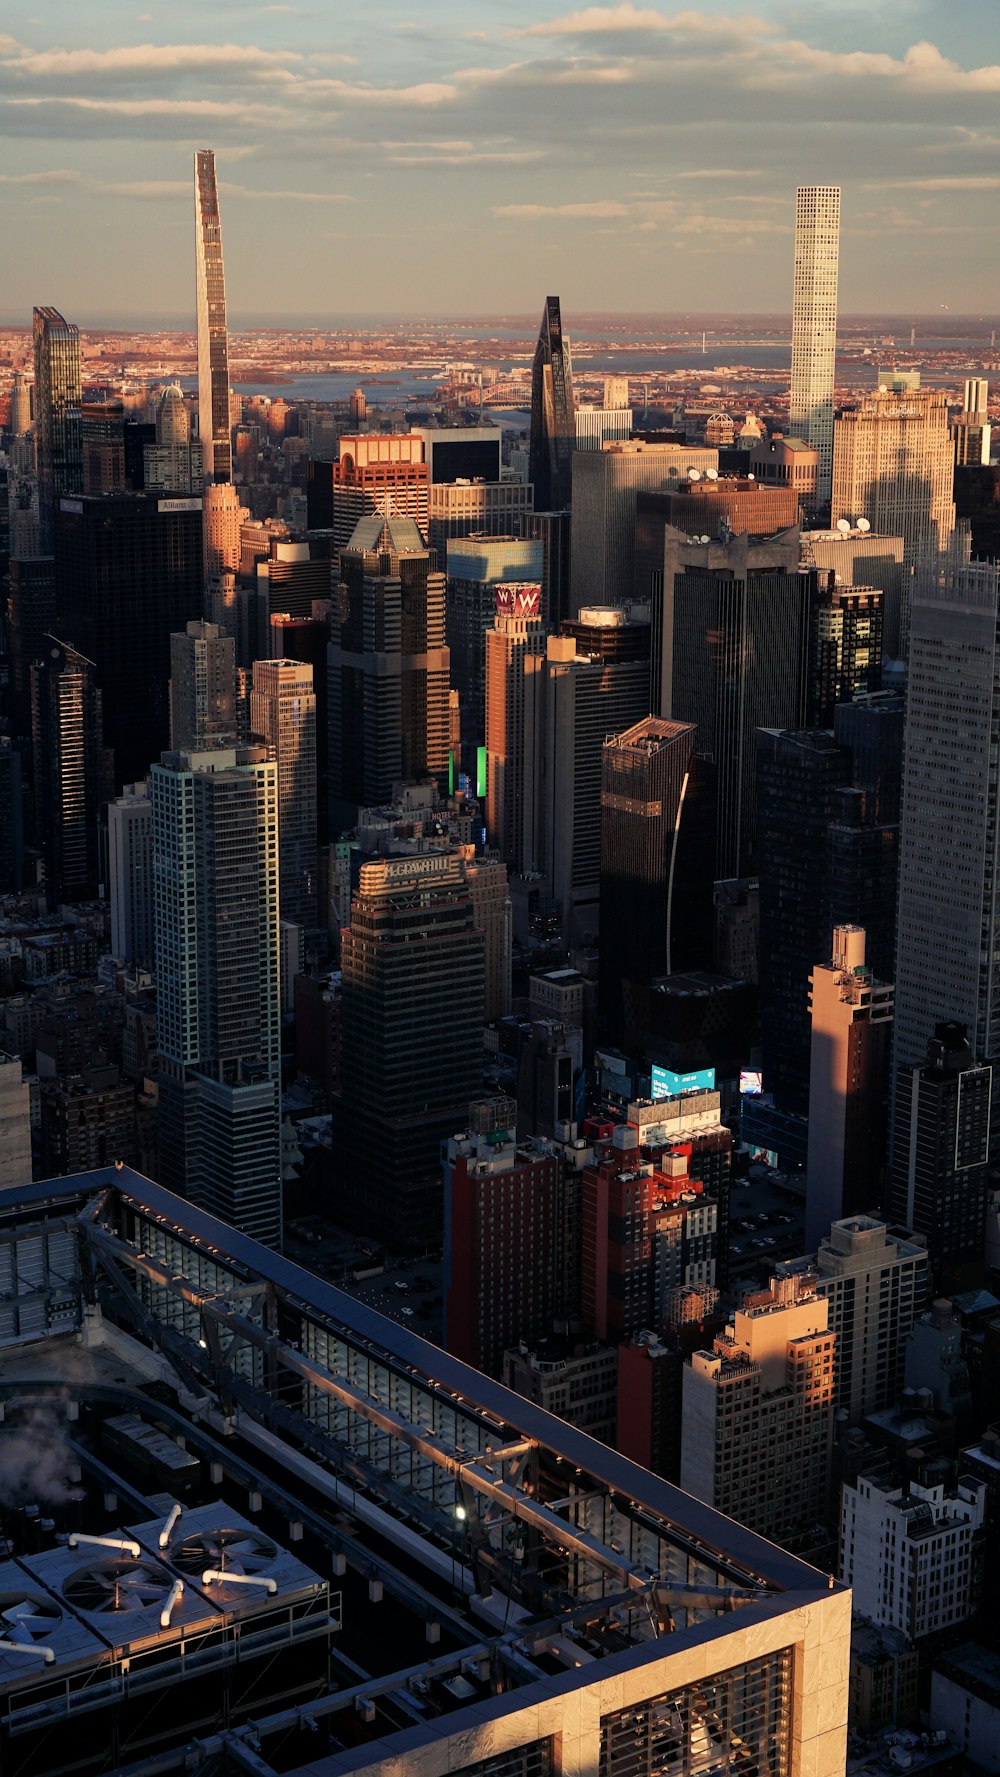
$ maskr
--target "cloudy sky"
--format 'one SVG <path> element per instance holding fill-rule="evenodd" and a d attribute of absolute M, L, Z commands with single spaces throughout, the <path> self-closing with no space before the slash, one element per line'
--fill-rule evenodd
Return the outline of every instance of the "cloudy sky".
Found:
<path fill-rule="evenodd" d="M 843 186 L 841 311 L 989 313 L 997 309 L 1000 176 L 1000 0 L 761 0 L 744 12 L 736 0 L 704 0 L 697 8 L 629 0 L 572 8 L 562 0 L 168 0 L 27 0 L 23 8 L 0 2 L 0 230 L 4 258 L 0 319 L 21 319 L 35 302 L 52 302 L 83 322 L 185 318 L 193 306 L 192 149 L 217 149 L 231 320 L 310 318 L 320 325 L 366 314 L 533 313 L 546 289 L 559 290 L 568 311 L 788 310 L 794 186 L 823 181 Z"/>

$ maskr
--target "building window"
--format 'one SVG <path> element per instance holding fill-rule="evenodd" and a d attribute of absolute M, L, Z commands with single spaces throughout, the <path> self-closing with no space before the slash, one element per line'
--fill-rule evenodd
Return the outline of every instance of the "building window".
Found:
<path fill-rule="evenodd" d="M 790 1762 L 791 1650 L 787 1649 L 710 1677 L 672 1693 L 666 1693 L 602 1719 L 600 1777 L 707 1777 L 730 1773 L 735 1777 L 752 1770 L 759 1777 L 788 1777 Z"/>

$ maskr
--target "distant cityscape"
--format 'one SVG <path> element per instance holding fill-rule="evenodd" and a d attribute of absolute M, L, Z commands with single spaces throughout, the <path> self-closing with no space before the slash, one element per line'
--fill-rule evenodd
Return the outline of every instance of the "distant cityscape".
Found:
<path fill-rule="evenodd" d="M 1000 1769 L 1000 1642 L 991 1609 L 1000 1561 L 1000 511 L 994 320 L 954 314 L 844 317 L 839 310 L 841 188 L 789 191 L 788 314 L 578 315 L 544 292 L 526 316 L 231 330 L 215 151 L 194 153 L 194 325 L 181 332 L 84 329 L 53 305 L 0 332 L 0 1763 L 9 1777 L 417 1774 L 421 1777 L 814 1777 L 913 1770 L 954 1777 Z"/>

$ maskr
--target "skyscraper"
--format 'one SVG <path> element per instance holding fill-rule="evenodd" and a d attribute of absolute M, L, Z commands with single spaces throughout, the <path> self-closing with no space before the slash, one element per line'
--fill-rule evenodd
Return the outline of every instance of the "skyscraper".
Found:
<path fill-rule="evenodd" d="M 853 1213 L 877 1210 L 883 1199 L 882 1181 L 892 1010 L 892 987 L 876 981 L 865 963 L 865 933 L 862 927 L 842 925 L 834 927 L 832 961 L 815 966 L 810 979 L 811 1043 L 805 1243 L 808 1252 L 817 1248 L 833 1223 Z"/>
<path fill-rule="evenodd" d="M 81 494 L 83 486 L 82 423 L 81 418 L 82 395 L 79 330 L 52 307 L 36 307 L 33 312 L 36 450 L 39 505 L 40 554 L 51 554 L 55 509 L 60 497 Z"/>
<path fill-rule="evenodd" d="M 913 597 L 905 739 L 900 847 L 894 1069 L 921 1066 L 936 1024 L 947 1020 L 965 1027 L 975 1062 L 995 1062 L 1000 1056 L 1000 869 L 996 843 L 1000 789 L 1000 569 L 992 562 L 945 566 L 917 580 Z"/>
<path fill-rule="evenodd" d="M 292 659 L 273 659 L 254 662 L 250 714 L 253 737 L 263 742 L 278 766 L 278 824 L 281 920 L 313 928 L 317 917 L 317 814 L 316 703 L 311 666 Z"/>
<path fill-rule="evenodd" d="M 755 866 L 757 831 L 755 736 L 760 727 L 801 727 L 806 713 L 810 622 L 815 577 L 799 571 L 797 529 L 763 541 L 743 536 L 708 543 L 692 542 L 671 526 L 665 537 L 662 622 L 654 621 L 653 646 L 660 642 L 660 662 L 654 658 L 654 708 L 658 681 L 662 715 L 697 726 L 696 750 L 714 757 L 717 775 L 716 879 L 746 876 Z"/>
<path fill-rule="evenodd" d="M 197 619 L 188 622 L 185 632 L 170 634 L 170 747 L 175 752 L 198 753 L 234 746 L 237 735 L 235 700 L 235 643 L 220 626 Z"/>
<path fill-rule="evenodd" d="M 47 892 L 51 905 L 92 898 L 99 892 L 98 811 L 106 793 L 101 724 L 101 696 L 93 663 L 69 645 L 47 635 L 39 658 L 32 666 L 32 744 L 36 824 L 45 862 Z"/>
<path fill-rule="evenodd" d="M 123 794 L 107 804 L 108 864 L 112 955 L 129 965 L 150 969 L 154 966 L 155 947 L 153 919 L 152 840 L 152 809 L 147 782 L 126 786 Z"/>
<path fill-rule="evenodd" d="M 943 1021 L 935 1026 L 922 1064 L 900 1068 L 896 1083 L 890 1203 L 894 1218 L 926 1239 L 929 1261 L 936 1287 L 941 1287 L 946 1269 L 963 1262 L 983 1263 L 991 1117 L 992 1068 L 976 1064 L 966 1032 L 960 1024 Z"/>
<path fill-rule="evenodd" d="M 167 753 L 152 769 L 154 915 L 159 1069 L 161 1178 L 166 1185 L 269 1245 L 281 1245 L 280 1029 L 277 768 L 259 748 L 195 754 Z"/>
<path fill-rule="evenodd" d="M 909 633 L 908 571 L 919 570 L 945 551 L 955 529 L 954 480 L 954 444 L 950 433 L 947 397 L 942 391 L 880 389 L 852 407 L 837 411 L 834 439 L 831 522 L 865 520 L 874 531 L 903 538 L 904 572 L 898 648 L 905 659 Z"/>
<path fill-rule="evenodd" d="M 105 742 L 113 750 L 116 786 L 140 780 L 167 744 L 170 635 L 201 615 L 203 598 L 201 500 L 197 497 L 177 500 L 122 493 L 59 501 L 55 537 L 57 627 L 94 661 L 103 698 Z"/>
<path fill-rule="evenodd" d="M 534 502 L 536 511 L 558 511 L 570 506 L 573 454 L 576 446 L 575 413 L 570 346 L 562 331 L 561 310 L 558 295 L 546 298 L 533 362 L 529 459 L 529 478 L 534 488 Z"/>
<path fill-rule="evenodd" d="M 548 638 L 544 671 L 543 818 L 543 852 L 547 886 L 561 917 L 564 940 L 574 945 L 596 935 L 599 919 L 601 840 L 601 776 L 603 744 L 609 733 L 622 733 L 648 714 L 650 626 L 646 607 L 633 607 L 631 615 L 622 608 L 584 608 L 575 619 L 564 621 L 560 634 Z"/>
<path fill-rule="evenodd" d="M 205 481 L 227 483 L 232 479 L 227 320 L 220 216 L 214 151 L 206 149 L 195 152 L 194 165 L 196 220 L 196 281 L 199 429 Z"/>
<path fill-rule="evenodd" d="M 791 434 L 809 442 L 819 450 L 817 497 L 821 504 L 830 498 L 833 451 L 833 402 L 835 373 L 840 219 L 840 188 L 829 186 L 805 186 L 797 190 L 795 231 L 791 381 L 789 417 Z"/>
<path fill-rule="evenodd" d="M 340 559 L 341 584 L 340 621 L 334 623 L 329 658 L 331 808 L 334 822 L 342 826 L 353 820 L 356 808 L 388 802 L 395 784 L 434 777 L 443 785 L 447 779 L 449 754 L 449 654 L 445 642 L 445 578 L 413 519 L 372 513 L 358 524 Z"/>
<path fill-rule="evenodd" d="M 544 670 L 546 638 L 540 615 L 540 588 L 537 584 L 510 582 L 496 587 L 496 613 L 493 626 L 486 634 L 486 751 L 487 769 L 486 822 L 489 841 L 513 870 L 523 874 L 539 870 L 542 856 L 542 821 L 540 761 L 543 755 Z"/>
<path fill-rule="evenodd" d="M 496 614 L 495 587 L 504 581 L 541 582 L 543 552 L 541 542 L 509 536 L 475 533 L 463 538 L 454 538 L 447 543 L 447 591 L 446 632 L 450 655 L 451 685 L 459 694 L 462 767 L 476 785 L 478 749 L 485 745 L 485 671 L 486 637 Z"/>
<path fill-rule="evenodd" d="M 707 925 L 712 913 L 712 822 L 704 818 L 708 787 L 694 761 L 695 728 L 690 724 L 649 717 L 604 742 L 601 772 L 600 964 L 599 995 L 601 1016 L 609 1035 L 619 1040 L 643 1024 L 637 995 L 655 979 L 697 962 L 700 932 L 705 929 L 705 955 L 712 955 Z"/>
<path fill-rule="evenodd" d="M 718 451 L 714 448 L 637 440 L 606 445 L 600 450 L 578 453 L 574 468 L 574 495 L 571 522 L 570 578 L 572 607 L 575 611 L 585 606 L 622 605 L 649 597 L 649 587 L 641 582 L 637 525 L 637 500 L 642 491 L 675 491 L 689 487 L 688 471 L 696 468 L 700 473 L 718 468 Z M 660 525 L 654 546 L 657 568 L 662 574 L 664 525 Z"/>
<path fill-rule="evenodd" d="M 349 546 L 359 521 L 372 514 L 411 518 L 418 527 L 424 546 L 428 538 L 430 474 L 423 437 L 416 433 L 363 434 L 340 437 L 337 461 L 310 460 L 307 499 L 308 529 L 331 530 L 336 548 Z"/>
<path fill-rule="evenodd" d="M 469 1105 L 480 1091 L 483 1048 L 484 939 L 474 925 L 474 911 L 460 856 L 436 853 L 363 863 L 348 926 L 342 933 L 342 1124 L 339 1131 L 342 1191 L 337 1217 L 381 1235 L 391 1226 L 395 1239 L 441 1239 L 441 1142 L 467 1122 Z"/>

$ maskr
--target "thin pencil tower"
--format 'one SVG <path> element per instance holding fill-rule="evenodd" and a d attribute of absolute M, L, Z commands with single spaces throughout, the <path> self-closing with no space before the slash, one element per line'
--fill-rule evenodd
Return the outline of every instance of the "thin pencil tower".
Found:
<path fill-rule="evenodd" d="M 230 483 L 232 466 L 229 400 L 229 372 L 225 285 L 217 183 L 214 151 L 205 149 L 194 153 L 196 224 L 197 325 L 199 430 L 202 446 L 205 482 Z"/>
<path fill-rule="evenodd" d="M 821 503 L 830 500 L 832 479 L 833 427 L 841 191 L 839 187 L 808 186 L 798 188 L 796 204 L 791 378 L 789 432 L 819 449 L 817 496 Z"/>

